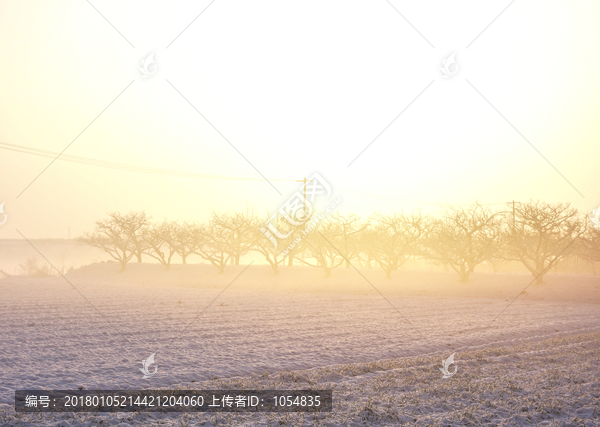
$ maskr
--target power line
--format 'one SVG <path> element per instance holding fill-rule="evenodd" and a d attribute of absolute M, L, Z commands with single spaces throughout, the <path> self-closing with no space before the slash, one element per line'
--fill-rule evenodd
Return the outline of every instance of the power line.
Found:
<path fill-rule="evenodd" d="M 114 170 L 121 170 L 129 172 L 142 173 L 157 175 L 189 178 L 204 179 L 239 181 L 263 181 L 263 178 L 252 178 L 210 174 L 180 171 L 141 166 L 71 155 L 63 154 L 59 157 L 57 157 L 59 153 L 35 148 L 0 142 L 0 149 L 41 157 L 50 158 L 55 158 L 62 161 Z M 437 202 L 412 200 L 377 194 L 335 186 L 331 187 L 337 191 L 352 195 L 406 204 L 419 205 L 439 206 L 444 204 Z M 289 182 L 296 182 L 299 180 L 291 179 L 269 179 L 270 181 Z M 483 206 L 500 205 L 505 205 L 506 201 L 499 203 L 494 203 L 482 204 Z M 454 206 L 467 206 L 470 204 L 450 204 Z"/>
<path fill-rule="evenodd" d="M 148 167 L 88 158 L 78 156 L 63 154 L 58 160 L 116 170 L 121 170 L 133 172 L 171 176 L 206 179 L 227 180 L 256 181 L 265 181 L 261 178 L 251 178 L 228 176 L 170 170 Z M 41 157 L 52 158 L 56 158 L 58 153 L 50 151 L 0 142 L 0 149 L 3 149 Z M 275 179 L 274 181 L 287 181 L 292 182 L 296 180 Z"/>

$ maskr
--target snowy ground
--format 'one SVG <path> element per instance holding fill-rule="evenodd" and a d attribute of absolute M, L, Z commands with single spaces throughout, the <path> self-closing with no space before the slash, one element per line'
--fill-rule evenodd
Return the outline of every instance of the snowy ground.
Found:
<path fill-rule="evenodd" d="M 256 277 L 244 272 L 230 287 L 226 288 L 241 269 L 226 277 L 203 276 L 196 286 L 165 285 L 144 279 L 125 284 L 97 274 L 74 272 L 68 276 L 78 291 L 62 278 L 31 279 L 11 278 L 0 280 L 0 404 L 13 405 L 15 388 L 94 389 L 136 389 L 203 385 L 199 388 L 215 388 L 219 381 L 232 381 L 258 388 L 305 388 L 311 384 L 290 384 L 290 378 L 310 379 L 314 385 L 333 381 L 335 412 L 321 420 L 327 425 L 352 425 L 360 421 L 392 425 L 404 422 L 428 425 L 451 420 L 462 426 L 469 420 L 503 420 L 514 425 L 531 425 L 550 418 L 563 422 L 579 417 L 598 423 L 598 409 L 600 403 L 598 335 L 600 323 L 600 304 L 557 301 L 516 300 L 511 306 L 506 298 L 423 296 L 383 292 L 385 298 L 369 286 L 348 292 L 302 292 L 256 284 Z M 461 374 L 443 382 L 437 366 L 454 351 Z M 301 425 L 302 414 L 281 416 L 261 416 L 233 423 L 265 425 L 288 416 L 291 425 Z M 152 353 L 156 353 L 158 375 L 145 381 L 138 367 Z M 118 419 L 146 425 L 145 415 L 123 414 L 106 419 L 112 426 Z M 192 416 L 187 425 L 210 420 L 216 425 L 231 425 L 213 416 Z M 47 415 L 41 424 L 67 425 L 62 418 Z M 0 422 L 16 423 L 13 412 L 5 407 Z M 183 421 L 188 416 L 172 415 L 162 421 Z M 82 423 L 85 417 L 81 414 L 68 422 Z M 282 371 L 295 371 L 294 375 L 281 376 Z M 316 422 L 306 417 L 307 426 Z M 87 417 L 84 426 L 93 422 Z"/>

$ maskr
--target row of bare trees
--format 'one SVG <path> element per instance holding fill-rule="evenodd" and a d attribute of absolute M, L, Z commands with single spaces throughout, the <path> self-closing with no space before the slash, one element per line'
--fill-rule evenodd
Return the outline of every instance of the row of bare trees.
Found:
<path fill-rule="evenodd" d="M 191 223 L 180 223 L 172 221 L 153 222 L 145 212 L 131 212 L 127 214 L 110 213 L 106 219 L 96 221 L 94 232 L 85 234 L 79 241 L 102 249 L 121 264 L 121 271 L 125 270 L 126 264 L 134 258 L 141 264 L 143 254 L 152 257 L 168 269 L 175 255 L 179 256 L 185 265 L 189 256 L 195 254 L 216 266 L 222 274 L 228 262 L 238 265 L 241 257 L 253 248 L 254 236 L 259 226 L 256 215 L 250 210 L 233 214 L 219 215 L 214 212 L 207 224 Z"/>
<path fill-rule="evenodd" d="M 587 218 L 567 204 L 554 204 L 532 201 L 510 206 L 506 209 L 493 211 L 487 207 L 476 203 L 469 206 L 444 206 L 438 216 L 428 216 L 419 212 L 386 214 L 374 213 L 366 219 L 356 215 L 314 213 L 311 219 L 299 226 L 294 226 L 281 217 L 272 218 L 280 234 L 276 246 L 261 230 L 266 221 L 249 208 L 242 211 L 222 214 L 213 213 L 206 223 L 193 222 L 153 221 L 145 212 L 112 213 L 105 219 L 97 221 L 94 232 L 85 234 L 80 241 L 102 249 L 121 264 L 121 271 L 134 258 L 140 263 L 145 253 L 169 269 L 174 256 L 178 255 L 184 264 L 190 255 L 197 255 L 215 266 L 221 274 L 228 264 L 239 264 L 242 257 L 252 252 L 261 254 L 276 274 L 284 264 L 291 266 L 294 262 L 322 269 L 328 278 L 332 270 L 343 265 L 380 266 L 388 277 L 412 257 L 450 268 L 458 274 L 462 282 L 466 282 L 477 266 L 485 262 L 495 265 L 509 261 L 519 261 L 541 283 L 545 274 L 564 257 L 576 255 L 594 267 L 600 260 L 600 230 L 591 226 Z"/>

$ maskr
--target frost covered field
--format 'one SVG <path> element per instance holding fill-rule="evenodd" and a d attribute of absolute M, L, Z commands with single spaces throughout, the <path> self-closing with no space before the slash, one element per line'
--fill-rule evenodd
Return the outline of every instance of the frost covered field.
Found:
<path fill-rule="evenodd" d="M 435 425 L 600 425 L 600 280 L 587 276 L 548 275 L 546 284 L 531 287 L 511 304 L 532 279 L 526 274 L 476 274 L 469 285 L 460 285 L 453 274 L 440 272 L 399 272 L 389 281 L 378 270 L 362 270 L 368 282 L 352 269 L 337 269 L 330 279 L 321 279 L 321 271 L 300 267 L 286 269 L 274 277 L 266 266 L 234 267 L 219 277 L 209 265 L 174 266 L 170 272 L 157 265 L 130 265 L 125 273 L 118 274 L 116 264 L 99 263 L 72 271 L 64 278 L 31 278 L 13 277 L 0 280 L 0 406 L 0 422 L 9 425 L 99 425 L 154 425 L 280 425 L 395 425 L 402 424 Z M 232 386 L 262 388 L 334 388 L 334 412 L 316 417 L 306 414 L 264 415 L 127 414 L 91 416 L 84 414 L 69 416 L 46 414 L 43 419 L 13 413 L 15 388 L 99 389 L 141 389 L 171 387 L 220 388 Z M 459 373 L 444 381 L 437 366 L 454 351 Z M 141 361 L 154 352 L 159 372 L 152 378 L 142 380 Z"/>

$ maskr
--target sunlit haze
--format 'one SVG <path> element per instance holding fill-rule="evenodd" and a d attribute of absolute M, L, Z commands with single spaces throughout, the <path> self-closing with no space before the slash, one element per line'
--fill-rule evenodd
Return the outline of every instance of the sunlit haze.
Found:
<path fill-rule="evenodd" d="M 422 204 L 525 201 L 569 202 L 586 213 L 600 205 L 597 176 L 600 169 L 600 108 L 597 102 L 600 95 L 600 3 L 592 1 L 566 2 L 515 2 L 483 31 L 506 6 L 505 2 L 392 2 L 402 16 L 387 2 L 345 1 L 215 1 L 193 23 L 189 24 L 210 2 L 111 2 L 99 1 L 28 2 L 0 2 L 0 49 L 3 59 L 0 74 L 0 143 L 149 168 L 248 179 L 226 180 L 168 176 L 104 168 L 57 159 L 40 175 L 53 159 L 1 149 L 0 198 L 9 219 L 0 230 L 0 238 L 19 238 L 16 228 L 28 237 L 65 237 L 80 235 L 108 211 L 145 210 L 155 218 L 192 220 L 207 218 L 211 211 L 227 211 L 251 205 L 261 213 L 274 212 L 301 184 L 295 182 L 318 171 L 344 199 L 338 210 L 366 215 L 373 211 L 414 210 Z M 447 79 L 441 72 L 442 61 L 454 52 L 459 72 Z M 139 69 L 152 52 L 157 69 L 145 79 Z"/>

